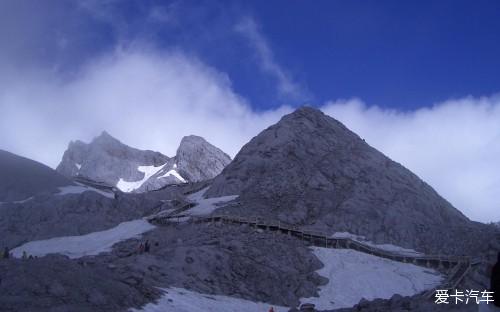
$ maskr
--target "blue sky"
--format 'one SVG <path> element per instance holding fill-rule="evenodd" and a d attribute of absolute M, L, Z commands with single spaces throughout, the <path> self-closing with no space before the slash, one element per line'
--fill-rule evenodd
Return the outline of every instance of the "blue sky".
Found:
<path fill-rule="evenodd" d="M 500 199 L 497 195 L 500 184 L 500 39 L 500 1 L 473 1 L 277 1 L 124 1 L 112 0 L 50 1 L 0 0 L 0 148 L 25 156 L 56 167 L 69 141 L 77 139 L 88 141 L 105 130 L 129 145 L 173 155 L 182 137 L 191 134 L 200 135 L 232 156 L 251 138 L 300 105 L 312 105 L 342 122 L 376 148 L 416 173 L 471 219 L 483 221 L 500 221 Z"/>
<path fill-rule="evenodd" d="M 178 49 L 193 55 L 229 76 L 235 92 L 249 99 L 252 106 L 258 110 L 288 104 L 321 103 L 330 99 L 358 97 L 374 105 L 406 110 L 426 106 L 451 98 L 487 95 L 498 93 L 500 60 L 500 42 L 498 38 L 500 27 L 500 2 L 492 1 L 316 1 L 310 6 L 303 1 L 150 1 L 46 1 L 13 1 L 11 7 L 15 14 L 4 11 L 4 33 L 15 27 L 31 39 L 18 43 L 29 53 L 21 62 L 35 62 L 42 66 L 57 66 L 60 71 L 71 71 L 95 56 L 115 48 L 117 44 L 126 46 L 135 44 L 139 41 L 165 50 Z M 244 19 L 250 20 L 259 40 L 264 40 L 273 61 L 297 90 L 279 93 L 280 80 L 273 71 L 264 69 L 258 52 L 248 35 L 237 30 Z M 26 29 L 26 19 L 35 25 L 35 29 Z M 13 46 L 11 53 L 19 53 L 18 46 Z"/>

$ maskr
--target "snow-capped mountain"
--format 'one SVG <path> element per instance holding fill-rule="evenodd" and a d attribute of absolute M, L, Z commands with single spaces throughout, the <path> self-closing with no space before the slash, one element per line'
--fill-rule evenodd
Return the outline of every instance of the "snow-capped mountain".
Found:
<path fill-rule="evenodd" d="M 0 150 L 0 202 L 22 201 L 42 192 L 51 192 L 56 191 L 58 187 L 72 185 L 73 183 L 69 180 L 52 169 L 40 163 L 11 153 L 6 151 Z"/>
<path fill-rule="evenodd" d="M 194 182 L 214 178 L 231 160 L 226 154 L 200 137 L 190 136 L 183 138 L 177 152 L 176 156 L 171 158 L 158 152 L 133 148 L 122 143 L 104 131 L 89 144 L 79 141 L 71 142 L 56 170 L 67 177 L 83 177 L 110 185 L 115 186 L 123 192 L 141 192 L 158 189 L 166 185 L 190 182 Z"/>
<path fill-rule="evenodd" d="M 240 205 L 224 209 L 224 213 L 251 216 L 262 216 L 288 223 L 327 232 L 333 229 L 366 236 L 373 241 L 381 243 L 392 243 L 405 247 L 435 252 L 463 252 L 485 247 L 477 243 L 482 235 L 478 225 L 472 222 L 443 198 L 430 186 L 403 166 L 387 157 L 369 145 L 361 138 L 336 120 L 313 108 L 303 107 L 284 117 L 276 124 L 266 129 L 244 146 L 234 159 L 213 182 L 207 193 L 207 197 L 239 194 Z"/>
<path fill-rule="evenodd" d="M 0 154 L 0 189 L 30 191 L 16 196 L 8 194 L 9 201 L 0 204 L 0 246 L 7 246 L 15 259 L 26 253 L 39 259 L 32 261 L 0 261 L 0 292 L 6 299 L 3 308 L 10 311 L 162 311 L 261 311 L 273 306 L 275 311 L 290 311 L 304 303 L 315 304 L 320 311 L 351 307 L 364 298 L 373 302 L 376 311 L 390 311 L 393 307 L 426 305 L 427 300 L 417 294 L 440 286 L 451 277 L 440 263 L 443 254 L 481 256 L 498 249 L 498 230 L 492 226 L 470 221 L 417 176 L 371 147 L 339 122 L 312 108 L 301 108 L 265 130 L 243 147 L 235 160 L 228 165 L 229 157 L 199 137 L 190 136 L 183 139 L 175 156 L 171 158 L 159 153 L 131 148 L 104 133 L 90 143 L 72 142 L 57 170 L 74 179 L 70 180 L 50 168 L 8 153 Z M 484 266 L 462 280 L 464 287 L 483 283 Z M 131 192 L 125 194 L 97 181 L 102 181 Z M 161 187 L 167 183 L 180 183 L 185 181 L 204 181 L 199 183 L 182 183 L 174 187 Z M 222 212 L 227 219 L 212 226 L 221 216 L 209 218 Z M 325 236 L 312 237 L 310 230 L 321 230 Z M 13 177 L 15 187 L 11 188 L 4 177 Z M 343 244 L 329 238 L 350 238 Z M 434 261 L 416 261 L 423 256 L 428 256 Z M 144 249 L 146 241 L 151 243 L 149 252 Z M 415 310 L 434 311 L 433 307 Z M 391 307 L 378 310 L 379 305 Z M 142 192 L 159 188 L 157 192 Z M 280 221 L 277 226 L 265 226 Z M 221 171 L 215 179 L 209 179 Z"/>

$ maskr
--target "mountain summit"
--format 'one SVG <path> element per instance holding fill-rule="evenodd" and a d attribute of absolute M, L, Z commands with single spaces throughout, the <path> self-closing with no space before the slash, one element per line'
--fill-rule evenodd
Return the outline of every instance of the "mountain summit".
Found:
<path fill-rule="evenodd" d="M 325 232 L 348 232 L 366 237 L 376 242 L 397 244 L 401 246 L 430 251 L 453 252 L 453 247 L 464 246 L 463 242 L 452 243 L 452 235 L 458 235 L 455 239 L 464 238 L 466 233 L 472 233 L 475 225 L 443 198 L 430 186 L 400 164 L 393 161 L 374 148 L 338 121 L 313 108 L 303 107 L 284 117 L 276 124 L 264 130 L 243 147 L 233 160 L 214 181 L 207 193 L 208 197 L 238 194 L 241 204 L 230 208 L 225 208 L 223 212 L 249 216 L 259 216 Z M 450 243 L 443 248 L 443 242 Z"/>
<path fill-rule="evenodd" d="M 89 144 L 79 141 L 70 142 L 69 146 L 56 170 L 67 177 L 82 177 L 114 186 L 125 192 L 140 192 L 157 189 L 169 184 L 173 184 L 189 182 L 195 182 L 215 177 L 231 160 L 226 154 L 200 137 L 192 136 L 183 138 L 176 156 L 171 158 L 158 152 L 136 149 L 124 144 L 104 131 Z"/>
<path fill-rule="evenodd" d="M 184 136 L 176 153 L 176 161 L 178 170 L 181 175 L 190 181 L 200 181 L 210 179 L 216 176 L 231 162 L 231 158 L 221 150 L 207 142 L 205 139 L 199 136 L 190 135 L 191 136 Z"/>

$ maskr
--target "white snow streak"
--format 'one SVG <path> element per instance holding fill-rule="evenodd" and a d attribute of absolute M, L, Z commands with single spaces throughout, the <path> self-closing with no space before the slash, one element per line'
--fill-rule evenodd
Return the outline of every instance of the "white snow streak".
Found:
<path fill-rule="evenodd" d="M 413 295 L 436 286 L 441 282 L 442 277 L 438 272 L 411 264 L 397 262 L 352 250 L 332 249 L 312 247 L 314 253 L 325 266 L 316 272 L 329 279 L 328 284 L 320 287 L 319 297 L 302 298 L 301 303 L 314 303 L 319 310 L 335 309 L 354 306 L 363 298 L 370 300 L 377 298 L 387 299 L 396 294 L 407 296 Z"/>
<path fill-rule="evenodd" d="M 208 295 L 195 292 L 180 288 L 170 288 L 166 289 L 162 289 L 166 292 L 157 303 L 151 303 L 146 305 L 140 309 L 131 309 L 130 312 L 236 312 L 267 312 L 272 305 L 276 312 L 286 312 L 290 308 L 282 307 L 260 302 L 255 302 L 234 297 L 218 295 Z"/>
<path fill-rule="evenodd" d="M 121 223 L 115 227 L 104 231 L 95 232 L 79 236 L 73 236 L 59 237 L 43 240 L 29 242 L 12 250 L 14 257 L 21 258 L 24 250 L 28 255 L 39 256 L 44 256 L 52 253 L 63 254 L 73 259 L 91 255 L 97 255 L 101 253 L 111 251 L 113 245 L 122 241 L 133 238 L 138 237 L 142 234 L 156 227 L 142 219 L 138 220 L 130 221 Z"/>
<path fill-rule="evenodd" d="M 144 173 L 144 178 L 138 181 L 126 181 L 121 178 L 120 179 L 117 184 L 117 188 L 124 192 L 131 192 L 141 187 L 141 185 L 145 182 L 152 176 L 162 169 L 165 165 L 166 164 L 157 167 L 153 166 L 138 166 L 137 170 L 143 173 Z"/>
<path fill-rule="evenodd" d="M 101 190 L 91 187 L 80 184 L 78 185 L 73 185 L 61 187 L 59 187 L 60 192 L 55 195 L 57 195 L 62 196 L 60 195 L 75 194 L 80 194 L 87 191 L 90 191 L 98 193 L 108 198 L 113 199 L 114 199 L 114 193 Z"/>
<path fill-rule="evenodd" d="M 173 176 L 183 183 L 184 183 L 188 182 L 175 170 L 173 169 L 171 170 L 170 170 L 163 175 L 158 177 L 158 179 L 170 176 Z M 174 165 L 174 169 L 176 166 L 177 165 Z"/>

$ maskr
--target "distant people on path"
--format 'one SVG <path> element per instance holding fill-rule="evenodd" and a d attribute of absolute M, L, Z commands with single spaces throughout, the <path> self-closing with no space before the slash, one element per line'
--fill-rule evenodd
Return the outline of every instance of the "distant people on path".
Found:
<path fill-rule="evenodd" d="M 139 246 L 139 253 L 142 254 L 143 253 L 145 248 L 144 249 L 144 244 L 141 242 Z"/>
<path fill-rule="evenodd" d="M 149 240 L 145 240 L 147 241 L 144 243 L 141 242 L 139 246 L 139 254 L 145 253 L 143 252 L 149 253 L 151 248 L 151 242 L 150 244 Z M 155 246 L 157 246 L 160 244 L 157 242 L 156 241 Z"/>
<path fill-rule="evenodd" d="M 24 260 L 28 258 L 26 251 L 23 251 L 22 255 L 22 259 Z"/>

